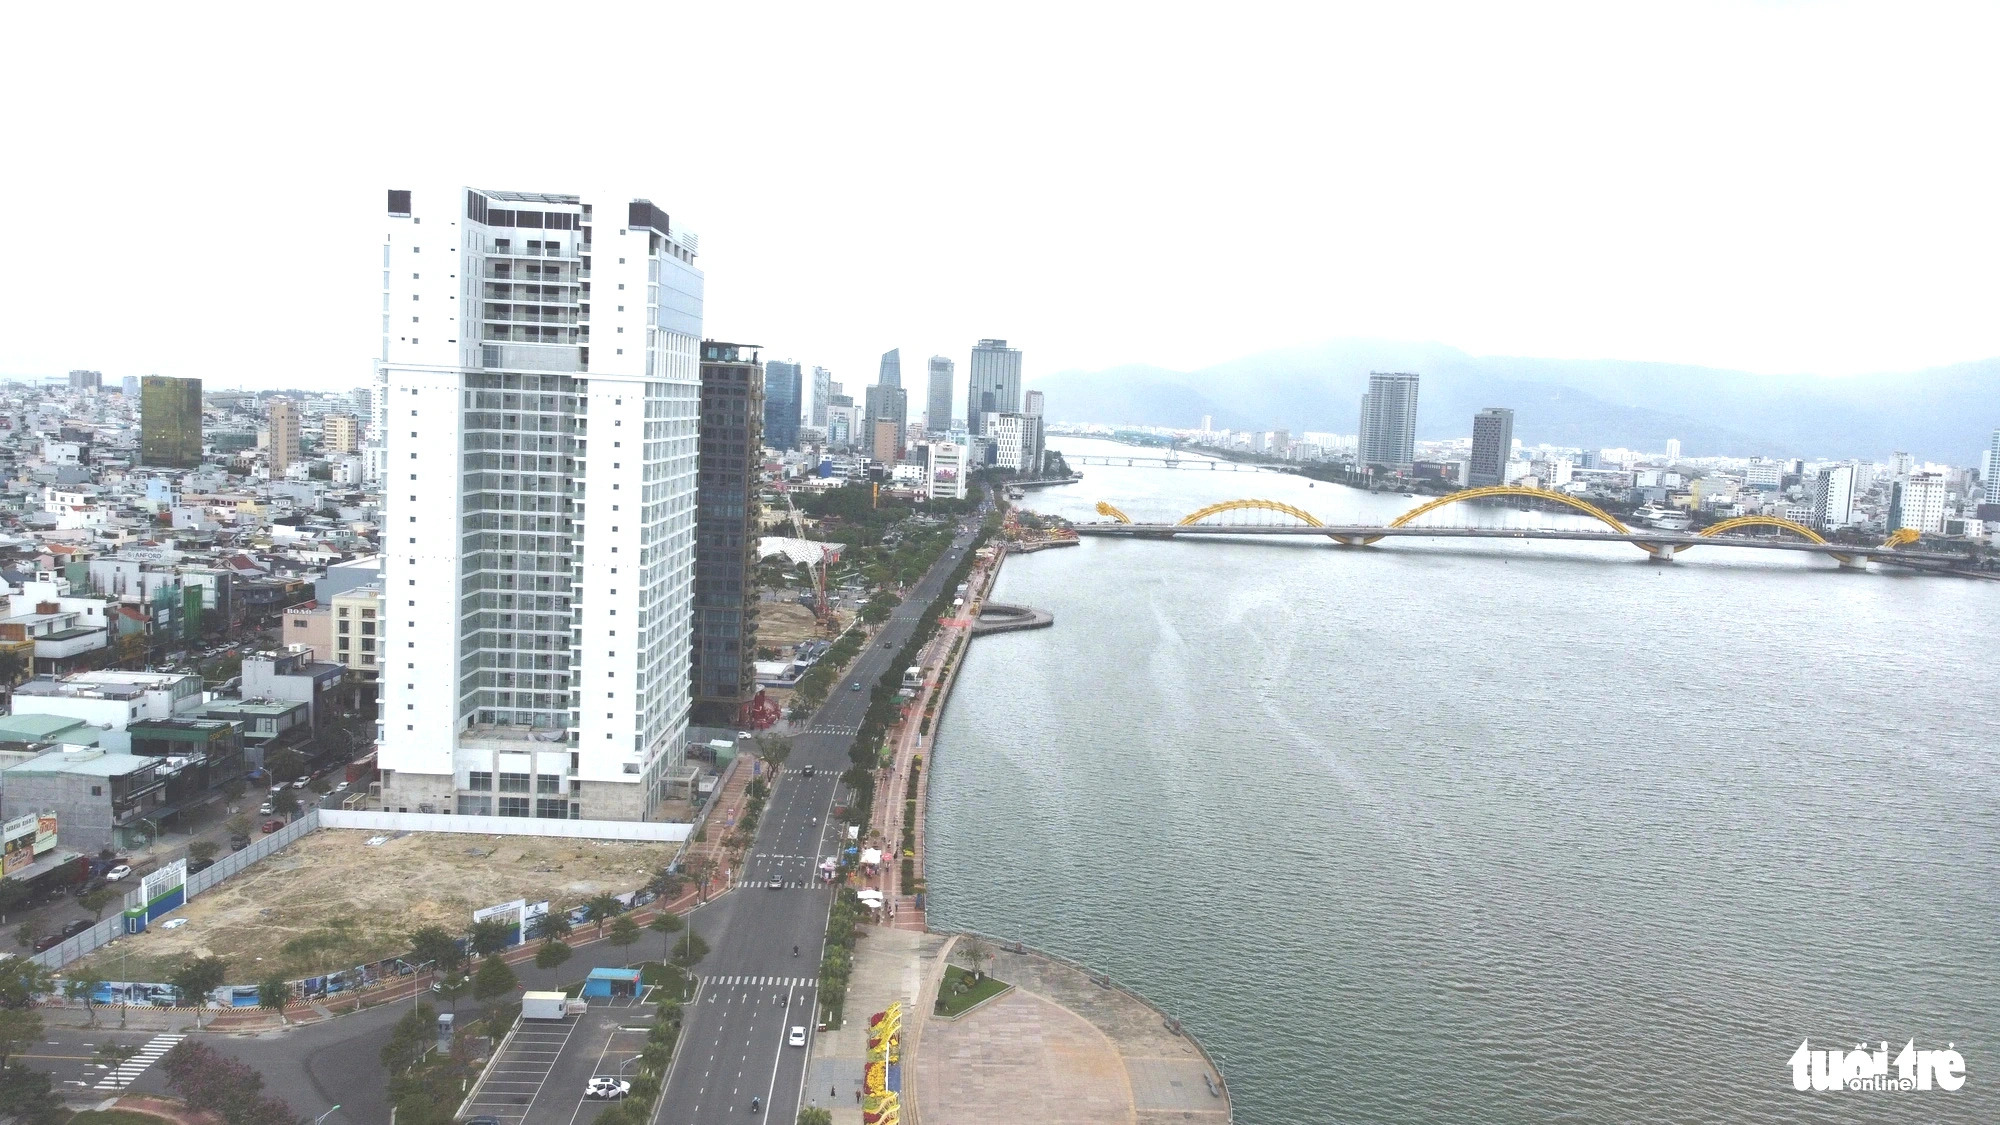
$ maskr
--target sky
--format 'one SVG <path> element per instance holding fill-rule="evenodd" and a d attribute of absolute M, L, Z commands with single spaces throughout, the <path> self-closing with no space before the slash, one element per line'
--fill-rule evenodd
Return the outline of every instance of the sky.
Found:
<path fill-rule="evenodd" d="M 9 14 L 11 55 L 0 77 L 9 161 L 0 188 L 13 233 L 0 283 L 0 374 L 197 375 L 215 386 L 344 388 L 366 382 L 377 343 L 385 189 L 441 182 L 572 194 L 607 188 L 649 198 L 701 237 L 708 334 L 830 369 L 851 389 L 873 380 L 879 353 L 900 346 L 908 386 L 930 353 L 965 359 L 979 337 L 1002 337 L 1024 350 L 1026 375 L 1144 362 L 1185 370 L 1270 348 L 1350 336 L 1435 341 L 1482 354 L 1657 360 L 1788 374 L 1898 371 L 2000 355 L 2000 68 L 1992 64 L 2000 6 L 1931 4 L 855 4 L 27 6 Z"/>

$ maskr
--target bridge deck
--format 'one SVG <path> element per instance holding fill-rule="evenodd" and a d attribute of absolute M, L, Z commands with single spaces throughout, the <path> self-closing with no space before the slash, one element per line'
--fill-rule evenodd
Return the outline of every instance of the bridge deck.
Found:
<path fill-rule="evenodd" d="M 1901 562 L 1962 564 L 1968 560 L 1962 555 L 1894 548 L 1812 543 L 1796 539 L 1759 536 L 1701 536 L 1695 533 L 1639 530 L 1626 534 L 1606 530 L 1404 527 L 1361 525 L 1311 527 L 1299 525 L 1212 525 L 1081 523 L 1074 526 L 1078 535 L 1133 538 L 1171 538 L 1183 535 L 1236 536 L 1284 535 L 1358 539 L 1392 537 L 1530 539 L 1629 543 L 1647 547 L 1727 547 L 1804 552 Z"/>

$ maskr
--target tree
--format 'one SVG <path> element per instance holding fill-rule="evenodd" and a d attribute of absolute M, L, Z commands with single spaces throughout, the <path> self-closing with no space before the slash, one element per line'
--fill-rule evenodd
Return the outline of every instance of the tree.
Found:
<path fill-rule="evenodd" d="M 265 767 L 271 776 L 271 782 L 275 784 L 305 775 L 306 769 L 306 760 L 298 750 L 287 747 L 268 752 L 265 757 Z"/>
<path fill-rule="evenodd" d="M 545 970 L 557 968 L 574 954 L 571 948 L 561 941 L 551 938 L 543 942 L 534 959 L 537 967 Z"/>
<path fill-rule="evenodd" d="M 263 1077 L 249 1066 L 187 1038 L 161 1057 L 159 1064 L 169 1088 L 181 1097 L 191 1110 L 213 1110 L 229 1125 L 292 1125 L 299 1119 L 283 1101 L 262 1097 Z"/>
<path fill-rule="evenodd" d="M 454 972 L 440 978 L 433 987 L 434 993 L 448 1002 L 451 1012 L 455 1015 L 456 999 L 468 991 L 471 984 L 470 978 L 458 972 Z"/>
<path fill-rule="evenodd" d="M 138 1053 L 139 1048 L 136 1044 L 112 1041 L 102 1044 L 95 1050 L 95 1059 L 99 1064 L 108 1068 L 115 1068 Z"/>
<path fill-rule="evenodd" d="M 80 1000 L 85 1004 L 87 1012 L 87 1023 L 91 1026 L 95 1026 L 95 998 L 97 990 L 106 983 L 97 973 L 83 972 L 64 983 L 64 991 L 66 998 L 73 1001 Z"/>
<path fill-rule="evenodd" d="M 214 841 L 206 840 L 197 840 L 189 844 L 187 851 L 188 858 L 195 863 L 199 863 L 213 860 L 220 850 L 220 845 Z"/>
<path fill-rule="evenodd" d="M 690 928 L 686 932 L 682 941 L 675 950 L 674 960 L 684 967 L 691 967 L 710 951 L 708 944 Z"/>
<path fill-rule="evenodd" d="M 614 946 L 623 947 L 630 946 L 640 938 L 640 929 L 630 916 L 621 914 L 612 921 L 610 929 L 609 940 Z"/>
<path fill-rule="evenodd" d="M 469 937 L 469 943 L 473 954 L 483 958 L 499 952 L 511 944 L 517 931 L 516 923 L 498 918 L 489 918 L 475 923 Z"/>
<path fill-rule="evenodd" d="M 463 964 L 464 954 L 456 937 L 440 926 L 432 925 L 420 928 L 409 935 L 413 959 L 420 964 L 427 962 L 432 963 L 440 973 L 449 974 Z"/>
<path fill-rule="evenodd" d="M 12 878 L 0 878 L 0 918 L 25 905 L 31 897 L 31 892 L 24 884 Z"/>
<path fill-rule="evenodd" d="M 16 929 L 16 939 L 18 944 L 24 948 L 32 948 L 41 935 L 41 923 L 35 919 L 30 919 Z"/>
<path fill-rule="evenodd" d="M 199 1010 L 205 1007 L 210 993 L 223 984 L 226 974 L 226 962 L 219 958 L 211 956 L 191 959 L 169 977 L 169 982 L 175 986 L 184 1002 L 197 1007 L 197 1023 L 199 1023 Z"/>
<path fill-rule="evenodd" d="M 282 974 L 272 974 L 258 984 L 258 1004 L 261 1009 L 278 1013 L 284 1023 L 284 1009 L 293 996 L 290 984 Z"/>
<path fill-rule="evenodd" d="M 93 922 L 100 920 L 104 909 L 121 896 L 117 889 L 106 885 L 77 898 L 78 904 L 92 915 Z"/>
<path fill-rule="evenodd" d="M 294 791 L 288 787 L 271 796 L 270 803 L 273 811 L 282 816 L 289 817 L 299 812 L 301 808 L 300 802 Z"/>
<path fill-rule="evenodd" d="M 529 937 L 546 941 L 559 940 L 572 934 L 573 927 L 566 910 L 551 909 L 536 918 L 529 928 Z"/>
<path fill-rule="evenodd" d="M 488 957 L 481 965 L 472 980 L 472 995 L 475 1000 L 482 1002 L 510 993 L 519 986 L 517 976 L 505 960 L 498 957 Z"/>
<path fill-rule="evenodd" d="M 975 982 L 982 978 L 981 965 L 992 956 L 985 944 L 976 936 L 969 935 L 959 944 L 958 952 L 971 963 Z"/>
<path fill-rule="evenodd" d="M 32 999 L 53 991 L 53 977 L 50 971 L 32 960 L 16 957 L 10 957 L 0 960 L 0 1009 L 27 1009 Z"/>
<path fill-rule="evenodd" d="M 620 912 L 621 906 L 616 897 L 608 892 L 602 892 L 588 899 L 585 905 L 591 921 L 595 923 L 598 936 L 602 936 L 605 923 Z"/>
<path fill-rule="evenodd" d="M 648 924 L 647 928 L 663 936 L 663 958 L 670 956 L 671 936 L 685 927 L 684 919 L 662 908 Z"/>
<path fill-rule="evenodd" d="M 43 1022 L 38 1013 L 24 1009 L 0 1009 L 0 1064 L 4 1064 L 15 1052 L 39 1042 L 43 1033 Z"/>
<path fill-rule="evenodd" d="M 410 1068 L 419 1061 L 436 1037 L 437 1012 L 429 1004 L 418 1003 L 394 1025 L 390 1039 L 381 1049 L 379 1057 L 382 1065 L 393 1074 Z"/>
<path fill-rule="evenodd" d="M 226 802 L 234 804 L 242 800 L 247 789 L 241 779 L 228 781 L 223 787 L 223 792 Z"/>
<path fill-rule="evenodd" d="M 808 1106 L 800 1109 L 797 1119 L 797 1125 L 832 1125 L 833 1118 L 829 1109 L 815 1106 Z"/>
<path fill-rule="evenodd" d="M 755 740 L 758 755 L 774 769 L 781 769 L 793 751 L 793 742 L 789 737 L 768 733 L 758 735 Z"/>
<path fill-rule="evenodd" d="M 253 826 L 251 819 L 245 814 L 237 814 L 227 819 L 224 823 L 225 829 L 235 836 L 248 836 Z"/>
<path fill-rule="evenodd" d="M 70 1110 L 54 1091 L 51 1075 L 19 1062 L 7 1065 L 0 1073 L 0 1115 L 20 1125 L 55 1125 L 70 1118 Z"/>

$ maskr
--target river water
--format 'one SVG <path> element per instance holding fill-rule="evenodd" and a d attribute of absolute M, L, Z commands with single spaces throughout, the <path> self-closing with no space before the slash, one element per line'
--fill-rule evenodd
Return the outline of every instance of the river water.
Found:
<path fill-rule="evenodd" d="M 984 638 L 973 646 L 934 748 L 927 869 L 932 923 L 1015 938 L 1097 966 L 1181 1017 L 1224 1066 L 1241 1122 L 1995 1121 L 2000 1110 L 2000 584 L 1878 570 L 1855 574 L 1805 554 L 1700 548 L 1663 567 L 1628 545 L 1395 539 L 1362 551 L 1305 540 L 1086 541 L 1007 562 L 994 597 L 1054 611 L 1054 629 Z M 1088 466 L 1081 484 L 1029 494 L 1028 506 L 1084 521 L 1100 498 L 1147 522 L 1240 496 L 1285 500 L 1332 522 L 1383 522 L 1417 502 L 1272 474 Z M 1816 1047 L 1956 1045 L 1969 1075 L 1960 1091 L 1795 1093 L 1788 1060 L 1808 1036 Z M 1566 517 L 1449 509 L 1436 519 L 1537 522 Z M 1143 451 L 1058 438 L 1065 453 Z"/>

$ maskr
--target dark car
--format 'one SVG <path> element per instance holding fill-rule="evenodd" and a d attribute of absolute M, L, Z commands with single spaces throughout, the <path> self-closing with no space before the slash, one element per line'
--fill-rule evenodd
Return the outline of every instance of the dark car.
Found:
<path fill-rule="evenodd" d="M 92 928 L 95 923 L 86 919 L 76 919 L 66 925 L 61 932 L 62 937 L 67 938 L 84 932 Z"/>
<path fill-rule="evenodd" d="M 194 874 L 204 870 L 214 865 L 215 860 L 211 859 L 203 859 L 190 862 L 187 869 L 187 874 Z"/>
<path fill-rule="evenodd" d="M 61 943 L 65 939 L 61 934 L 44 936 L 34 943 L 34 951 L 37 953 L 45 951 Z"/>
<path fill-rule="evenodd" d="M 246 835 L 237 834 L 230 837 L 230 846 L 232 851 L 239 851 L 247 848 L 250 842 L 250 838 Z"/>

